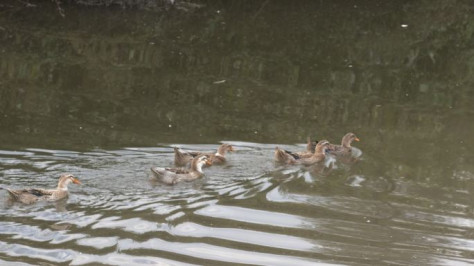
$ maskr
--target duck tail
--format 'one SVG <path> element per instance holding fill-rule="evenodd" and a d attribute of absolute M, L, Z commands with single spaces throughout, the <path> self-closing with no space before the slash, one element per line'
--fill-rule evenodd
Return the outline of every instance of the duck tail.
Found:
<path fill-rule="evenodd" d="M 150 169 L 154 176 L 156 177 L 160 177 L 162 174 L 162 172 L 160 168 L 158 167 L 151 167 Z"/>
<path fill-rule="evenodd" d="M 288 160 L 288 155 L 285 150 L 283 150 L 278 147 L 276 147 L 275 150 L 275 161 L 282 163 L 286 163 Z"/>
<path fill-rule="evenodd" d="M 182 157 L 183 155 L 181 151 L 178 149 L 180 148 L 174 147 L 174 152 L 175 158 L 178 157 Z"/>
<path fill-rule="evenodd" d="M 175 147 L 174 150 L 174 161 L 175 165 L 179 166 L 183 166 L 187 164 L 188 162 L 192 160 L 192 157 L 187 153 L 182 152 L 178 149 L 180 148 Z"/>
<path fill-rule="evenodd" d="M 14 199 L 18 199 L 19 196 L 17 192 L 14 190 L 7 188 L 6 189 L 11 197 Z"/>
<path fill-rule="evenodd" d="M 312 141 L 310 136 L 308 136 L 307 139 L 307 143 L 306 147 L 307 151 L 312 152 L 310 153 L 314 153 L 315 149 L 316 146 L 319 141 L 318 140 Z"/>

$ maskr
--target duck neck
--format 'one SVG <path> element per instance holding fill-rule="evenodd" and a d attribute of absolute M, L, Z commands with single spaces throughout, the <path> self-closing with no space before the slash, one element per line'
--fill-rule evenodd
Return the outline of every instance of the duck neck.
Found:
<path fill-rule="evenodd" d="M 69 184 L 68 180 L 60 180 L 57 187 L 57 190 L 66 191 L 68 190 L 68 182 Z"/>
<path fill-rule="evenodd" d="M 194 170 L 202 174 L 203 173 L 202 168 L 203 163 L 202 165 L 202 163 L 198 163 L 195 165 L 195 169 Z"/>
<path fill-rule="evenodd" d="M 315 151 L 314 154 L 314 155 L 318 157 L 323 156 L 325 156 L 325 147 L 323 146 L 318 146 Z"/>
<path fill-rule="evenodd" d="M 204 163 L 205 162 L 199 161 L 198 162 L 198 157 L 196 157 L 192 162 L 191 166 L 191 170 L 194 171 L 196 171 L 200 173 L 204 173 L 202 171 L 202 167 Z"/>
<path fill-rule="evenodd" d="M 343 138 L 341 143 L 341 147 L 342 146 L 346 148 L 349 148 L 350 150 L 351 146 L 351 140 L 349 139 Z"/>

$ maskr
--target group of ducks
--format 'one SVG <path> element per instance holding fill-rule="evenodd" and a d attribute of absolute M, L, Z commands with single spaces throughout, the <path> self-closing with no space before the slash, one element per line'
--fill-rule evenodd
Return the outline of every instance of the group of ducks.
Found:
<path fill-rule="evenodd" d="M 331 144 L 328 140 L 323 140 L 314 142 L 308 137 L 307 141 L 306 150 L 299 152 L 292 152 L 285 150 L 276 147 L 275 152 L 275 161 L 285 164 L 294 164 L 311 165 L 322 162 L 326 159 L 326 154 L 331 154 L 335 156 L 352 156 L 352 147 L 351 145 L 353 141 L 359 141 L 359 138 L 353 133 L 348 133 L 342 138 L 341 145 Z"/>
<path fill-rule="evenodd" d="M 171 185 L 184 181 L 193 181 L 203 176 L 203 167 L 215 164 L 222 164 L 226 162 L 225 156 L 227 152 L 235 151 L 232 145 L 225 143 L 219 146 L 216 153 L 190 152 L 182 152 L 178 148 L 174 148 L 174 162 L 176 166 L 185 166 L 190 165 L 189 168 L 175 168 L 153 167 L 151 169 L 153 176 L 159 181 L 166 184 Z M 293 152 L 276 147 L 275 152 L 275 161 L 284 164 L 290 164 L 311 165 L 324 162 L 327 153 L 339 157 L 343 157 L 352 156 L 352 148 L 351 143 L 360 139 L 353 133 L 347 133 L 342 139 L 341 145 L 331 144 L 328 140 L 312 141 L 308 136 L 306 150 L 298 152 Z M 79 180 L 71 174 L 66 173 L 61 175 L 56 189 L 43 189 L 31 188 L 15 190 L 11 189 L 7 189 L 12 200 L 21 202 L 27 204 L 31 204 L 40 201 L 54 201 L 62 199 L 68 196 L 68 184 L 72 183 L 77 184 L 82 184 Z"/>
<path fill-rule="evenodd" d="M 226 162 L 225 153 L 235 151 L 232 145 L 224 143 L 225 144 L 220 145 L 216 153 L 188 152 L 181 152 L 178 148 L 174 147 L 174 162 L 176 166 L 185 166 L 190 164 L 190 168 L 187 169 L 183 168 L 174 168 L 152 167 L 151 170 L 154 177 L 163 183 L 173 185 L 182 181 L 193 181 L 203 176 L 202 166 L 210 166 L 213 164 L 222 164 Z"/>

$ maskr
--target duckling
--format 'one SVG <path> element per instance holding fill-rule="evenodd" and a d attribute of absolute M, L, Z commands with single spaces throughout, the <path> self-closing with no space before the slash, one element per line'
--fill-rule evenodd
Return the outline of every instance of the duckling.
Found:
<path fill-rule="evenodd" d="M 329 153 L 338 156 L 344 156 L 351 155 L 352 151 L 352 149 L 351 145 L 352 141 L 360 141 L 358 137 L 353 133 L 349 132 L 343 136 L 341 143 L 341 145 L 338 145 L 330 144 L 329 149 Z"/>
<path fill-rule="evenodd" d="M 275 161 L 286 164 L 298 164 L 309 165 L 317 163 L 324 161 L 325 157 L 325 153 L 328 148 L 330 144 L 327 140 L 320 140 L 316 146 L 315 151 L 311 156 L 307 157 L 301 157 L 294 153 L 288 153 L 287 151 L 280 149 L 276 146 L 275 155 Z"/>
<path fill-rule="evenodd" d="M 68 196 L 68 184 L 72 182 L 72 183 L 77 184 L 81 184 L 81 182 L 71 174 L 65 173 L 60 176 L 57 188 L 55 189 L 44 189 L 30 188 L 17 190 L 7 189 L 10 195 L 12 200 L 18 201 L 26 204 L 30 204 L 34 203 L 38 201 L 56 201 L 64 198 Z"/>
<path fill-rule="evenodd" d="M 191 163 L 191 169 L 173 168 L 152 167 L 151 170 L 155 178 L 161 182 L 169 185 L 173 185 L 179 182 L 184 181 L 192 181 L 197 179 L 203 176 L 202 166 L 206 165 L 211 166 L 212 162 L 208 155 L 199 155 L 194 158 Z"/>
<path fill-rule="evenodd" d="M 299 157 L 311 157 L 315 151 L 315 148 L 318 142 L 319 141 L 311 141 L 311 139 L 308 135 L 307 140 L 306 149 L 305 151 L 297 152 L 292 152 L 285 150 L 285 152 L 289 153 L 291 156 L 291 154 L 295 155 Z"/>
<path fill-rule="evenodd" d="M 181 152 L 178 148 L 174 148 L 174 155 L 175 153 L 174 161 L 175 165 L 180 166 L 184 166 L 188 164 L 188 163 L 192 161 L 192 159 L 199 155 L 204 155 L 208 156 L 211 160 L 213 164 L 222 164 L 226 162 L 226 160 L 225 155 L 227 151 L 232 152 L 234 151 L 233 146 L 229 144 L 225 144 L 220 145 L 216 153 L 212 153 L 190 152 Z"/>

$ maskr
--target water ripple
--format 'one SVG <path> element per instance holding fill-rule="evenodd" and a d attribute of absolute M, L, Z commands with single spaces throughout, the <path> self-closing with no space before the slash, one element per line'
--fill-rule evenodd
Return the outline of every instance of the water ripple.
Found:
<path fill-rule="evenodd" d="M 116 253 L 111 253 L 104 255 L 99 255 L 81 254 L 75 257 L 71 264 L 72 265 L 96 264 L 117 265 L 128 265 L 132 266 L 137 265 L 164 265 L 197 265 L 195 264 L 185 263 L 162 258 L 147 256 L 138 256 Z"/>
<path fill-rule="evenodd" d="M 182 254 L 193 257 L 217 261 L 236 263 L 254 264 L 263 265 L 313 265 L 316 263 L 321 263 L 321 265 L 335 265 L 328 263 L 323 263 L 319 261 L 311 259 L 307 259 L 289 256 L 285 256 L 274 254 L 268 254 L 256 252 L 228 248 L 201 243 L 184 243 L 170 242 L 158 239 L 153 239 L 143 242 L 138 242 L 130 240 L 124 240 L 120 241 L 119 246 L 122 251 L 127 251 L 139 249 L 144 249 L 159 250 Z"/>
<path fill-rule="evenodd" d="M 273 226 L 287 227 L 292 228 L 315 228 L 316 221 L 308 218 L 292 215 L 274 212 L 231 206 L 213 205 L 195 211 L 195 214 L 215 218 L 228 219 L 236 221 Z"/>
<path fill-rule="evenodd" d="M 10 222 L 0 222 L 0 235 L 12 235 L 12 239 L 25 239 L 34 241 L 39 242 L 48 242 L 52 244 L 58 244 L 81 238 L 85 236 L 84 234 L 71 234 L 61 231 L 54 231 L 47 229 L 40 229 L 39 227 Z"/>
<path fill-rule="evenodd" d="M 165 225 L 160 225 L 156 223 L 143 220 L 139 218 L 121 219 L 121 217 L 108 217 L 100 220 L 92 226 L 92 229 L 98 229 L 102 228 L 113 229 L 117 228 L 125 231 L 132 232 L 138 234 L 142 234 L 147 232 L 162 231 Z"/>
<path fill-rule="evenodd" d="M 77 244 L 84 246 L 92 247 L 96 249 L 102 249 L 110 247 L 117 245 L 118 241 L 118 237 L 87 237 L 89 238 L 84 238 L 77 240 Z"/>
<path fill-rule="evenodd" d="M 1 263 L 9 264 L 13 261 L 35 264 L 44 263 L 141 265 L 146 264 L 215 264 L 232 263 L 270 265 L 305 265 L 327 263 L 362 265 L 450 264 L 459 265 L 472 263 L 474 251 L 471 231 L 474 225 L 471 215 L 471 202 L 472 186 L 466 186 L 464 178 L 450 178 L 451 185 L 407 179 L 396 175 L 390 164 L 376 165 L 374 156 L 364 151 L 362 160 L 349 164 L 337 163 L 337 167 L 324 174 L 317 173 L 308 168 L 297 166 L 276 166 L 272 160 L 274 145 L 242 142 L 232 142 L 237 148 L 235 153 L 229 154 L 229 164 L 206 168 L 204 177 L 198 181 L 171 186 L 150 182 L 149 167 L 153 165 L 172 166 L 173 145 L 162 145 L 157 148 L 129 148 L 118 150 L 96 150 L 81 152 L 59 150 L 31 149 L 24 151 L 0 151 L 0 187 L 54 187 L 61 172 L 69 170 L 81 178 L 82 186 L 70 186 L 70 198 L 57 202 L 44 202 L 32 205 L 13 204 L 5 200 L 0 203 L 0 245 Z M 218 145 L 177 145 L 186 148 L 200 150 L 214 150 Z M 290 150 L 302 149 L 305 145 L 285 145 Z M 5 190 L 0 190 L 0 197 L 7 199 L 8 195 Z M 467 176 L 466 171 L 455 171 Z"/>
<path fill-rule="evenodd" d="M 171 229 L 172 234 L 180 236 L 188 236 L 201 238 L 206 237 L 218 238 L 228 240 L 256 245 L 292 250 L 305 251 L 313 251 L 317 252 L 323 248 L 317 241 L 313 241 L 291 236 L 280 234 L 267 233 L 263 232 L 249 230 L 230 228 L 224 228 L 208 227 L 193 223 L 184 223 L 176 226 Z"/>
<path fill-rule="evenodd" d="M 24 257 L 35 258 L 57 263 L 66 262 L 71 261 L 75 257 L 77 253 L 71 250 L 65 249 L 52 249 L 36 248 L 24 245 L 16 244 L 10 244 L 0 241 L 0 253 L 8 256 L 17 257 Z"/>

